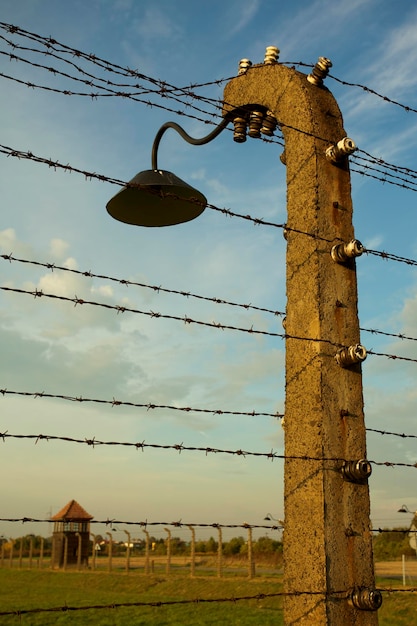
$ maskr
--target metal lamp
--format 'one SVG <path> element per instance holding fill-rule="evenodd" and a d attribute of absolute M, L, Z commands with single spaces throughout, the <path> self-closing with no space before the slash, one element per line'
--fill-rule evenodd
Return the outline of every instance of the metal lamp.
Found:
<path fill-rule="evenodd" d="M 219 135 L 231 120 L 226 116 L 212 132 L 203 138 L 197 139 L 191 137 L 184 129 L 174 122 L 167 122 L 159 130 L 154 140 L 152 151 L 152 169 L 144 171 L 139 173 L 107 203 L 106 208 L 109 214 L 115 219 L 133 225 L 154 227 L 159 226 L 168 226 L 187 222 L 199 216 L 204 210 L 207 205 L 207 200 L 203 194 L 179 178 L 171 172 L 158 169 L 157 158 L 157 153 L 160 141 L 163 135 L 168 128 L 174 129 L 189 143 L 193 145 L 202 145 L 208 143 Z"/>

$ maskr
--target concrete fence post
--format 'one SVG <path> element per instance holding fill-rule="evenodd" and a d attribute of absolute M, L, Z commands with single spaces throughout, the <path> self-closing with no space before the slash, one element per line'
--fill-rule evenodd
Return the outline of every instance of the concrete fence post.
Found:
<path fill-rule="evenodd" d="M 291 67 L 272 62 L 251 66 L 241 75 L 229 81 L 224 90 L 224 113 L 250 119 L 250 111 L 256 110 L 277 121 L 285 139 L 285 151 L 280 157 L 286 167 L 287 189 L 287 251 L 286 372 L 284 494 L 285 514 L 284 545 L 284 617 L 286 625 L 333 626 L 374 626 L 378 624 L 377 611 L 381 597 L 375 586 L 373 563 L 369 493 L 366 474 L 359 476 L 350 470 L 361 460 L 366 460 L 366 438 L 363 409 L 361 359 L 335 358 L 340 347 L 356 349 L 360 347 L 355 258 L 331 258 L 333 245 L 353 242 L 352 207 L 348 157 L 339 154 L 339 143 L 346 137 L 341 114 L 335 99 L 314 73 L 313 79 Z M 343 460 L 349 462 L 348 471 L 343 470 Z M 352 146 L 351 139 L 344 144 Z"/>

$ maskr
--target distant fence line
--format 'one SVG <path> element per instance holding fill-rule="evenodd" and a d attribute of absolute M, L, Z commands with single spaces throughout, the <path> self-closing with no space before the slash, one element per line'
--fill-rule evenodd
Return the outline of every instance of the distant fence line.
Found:
<path fill-rule="evenodd" d="M 100 540 L 101 536 L 89 532 L 90 547 L 88 558 L 82 558 L 82 540 L 81 533 L 75 533 L 78 537 L 78 544 L 75 554 L 70 552 L 70 543 L 67 536 L 64 537 L 62 558 L 57 559 L 56 543 L 57 539 L 53 536 L 52 541 L 47 544 L 44 538 L 40 536 L 38 547 L 34 546 L 34 537 L 30 536 L 22 539 L 10 539 L 7 543 L 3 542 L 0 549 L 0 568 L 35 569 L 46 569 L 79 571 L 92 570 L 112 572 L 142 572 L 147 575 L 163 570 L 168 575 L 173 567 L 177 569 L 188 569 L 191 577 L 196 576 L 196 567 L 200 565 L 204 569 L 214 570 L 219 578 L 223 576 L 225 559 L 221 527 L 217 527 L 218 539 L 216 552 L 200 553 L 196 551 L 195 529 L 190 524 L 191 538 L 188 554 L 179 554 L 173 563 L 171 531 L 167 528 L 164 529 L 167 534 L 165 541 L 165 554 L 154 552 L 155 544 L 151 540 L 149 531 L 141 530 L 145 534 L 144 549 L 139 553 L 135 554 L 129 531 L 125 530 L 127 541 L 123 542 L 124 552 L 120 555 L 120 543 L 113 540 L 112 533 L 107 532 L 108 540 Z M 246 553 L 229 557 L 235 562 L 239 561 L 238 565 L 247 572 L 248 579 L 256 576 L 255 559 L 253 545 L 253 528 L 247 527 Z M 210 558 L 215 565 L 204 565 L 203 557 Z M 117 546 L 119 554 L 115 554 L 114 546 Z M 104 554 L 101 552 L 104 545 Z"/>

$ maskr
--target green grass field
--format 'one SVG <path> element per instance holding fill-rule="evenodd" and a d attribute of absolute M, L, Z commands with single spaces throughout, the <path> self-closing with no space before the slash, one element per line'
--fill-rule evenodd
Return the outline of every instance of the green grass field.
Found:
<path fill-rule="evenodd" d="M 214 576 L 199 576 L 193 579 L 185 575 L 173 573 L 169 576 L 146 576 L 133 571 L 129 574 L 96 572 L 15 570 L 6 568 L 0 570 L 0 611 L 58 607 L 78 607 L 96 605 L 107 605 L 132 602 L 161 602 L 203 598 L 228 598 L 280 592 L 282 588 L 280 577 L 257 577 L 251 580 L 236 576 L 230 576 L 219 579 Z M 168 606 L 92 609 L 81 611 L 53 612 L 0 616 L 0 625 L 45 626 L 49 625 L 70 626 L 132 626 L 199 625 L 226 624 L 244 626 L 283 625 L 282 599 L 278 597 L 259 600 L 245 600 L 234 602 L 193 603 Z M 379 612 L 379 626 L 417 626 L 417 597 L 413 593 L 384 594 L 384 603 Z M 392 581 L 388 581 L 386 585 L 391 586 Z M 379 587 L 384 581 L 378 581 Z"/>

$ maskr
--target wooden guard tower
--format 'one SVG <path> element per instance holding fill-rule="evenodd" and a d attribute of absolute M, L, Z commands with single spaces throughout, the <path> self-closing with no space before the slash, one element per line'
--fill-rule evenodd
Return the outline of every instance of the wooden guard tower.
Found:
<path fill-rule="evenodd" d="M 52 555 L 52 567 L 65 567 L 69 565 L 75 564 L 79 567 L 88 565 L 90 526 L 90 521 L 94 518 L 89 514 L 75 500 L 71 500 L 56 514 L 51 519 L 54 523 Z"/>

